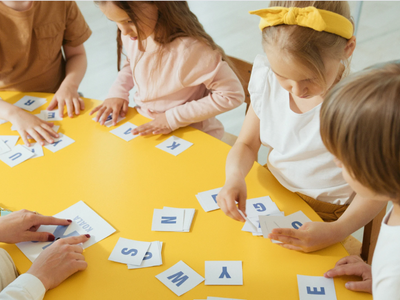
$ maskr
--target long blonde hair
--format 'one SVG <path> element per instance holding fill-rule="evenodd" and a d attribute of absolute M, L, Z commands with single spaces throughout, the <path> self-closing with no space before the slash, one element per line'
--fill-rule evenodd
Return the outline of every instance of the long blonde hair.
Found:
<path fill-rule="evenodd" d="M 318 83 L 322 86 L 326 86 L 326 81 L 324 75 L 326 70 L 323 61 L 323 57 L 327 57 L 342 60 L 344 65 L 343 72 L 340 77 L 346 76 L 349 70 L 350 59 L 343 59 L 345 46 L 348 40 L 340 36 L 326 32 L 319 32 L 310 28 L 294 25 L 280 25 L 264 28 L 262 35 L 263 37 L 263 47 L 273 46 L 278 48 L 284 58 L 301 65 L 308 69 L 316 76 Z M 270 1 L 270 7 L 280 6 L 281 7 L 307 7 L 312 6 L 317 8 L 334 12 L 347 18 L 352 22 L 348 3 L 344 1 Z"/>

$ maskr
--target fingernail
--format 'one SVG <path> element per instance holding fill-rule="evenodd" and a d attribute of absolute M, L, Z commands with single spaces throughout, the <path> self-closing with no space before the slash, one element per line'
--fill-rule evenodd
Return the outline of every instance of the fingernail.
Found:
<path fill-rule="evenodd" d="M 348 290 L 350 286 L 350 284 L 349 283 L 345 283 L 345 286 Z"/>
<path fill-rule="evenodd" d="M 85 234 L 86 237 L 89 238 L 91 237 L 90 234 Z"/>
<path fill-rule="evenodd" d="M 70 223 L 72 223 L 72 220 L 68 219 L 66 220 Z"/>
<path fill-rule="evenodd" d="M 51 234 L 48 236 L 48 241 L 54 241 L 55 240 L 55 236 Z"/>

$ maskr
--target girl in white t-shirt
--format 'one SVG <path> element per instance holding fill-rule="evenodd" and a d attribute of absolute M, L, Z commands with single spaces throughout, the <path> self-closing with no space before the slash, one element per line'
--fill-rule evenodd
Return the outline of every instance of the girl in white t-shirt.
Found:
<path fill-rule="evenodd" d="M 343 176 L 356 193 L 363 199 L 372 199 L 380 203 L 386 203 L 391 200 L 394 206 L 386 215 L 382 223 L 372 262 L 372 281 L 371 278 L 371 267 L 356 256 L 345 257 L 336 264 L 335 268 L 326 272 L 325 277 L 330 278 L 345 275 L 357 275 L 363 278 L 363 281 L 347 282 L 345 287 L 355 291 L 372 292 L 374 300 L 400 300 L 400 145 L 400 61 L 372 67 L 347 78 L 333 89 L 327 96 L 321 108 L 321 137 L 328 150 L 336 157 L 337 164 L 342 168 Z"/>
<path fill-rule="evenodd" d="M 266 56 L 258 56 L 255 61 L 249 86 L 251 104 L 238 139 L 228 156 L 226 166 L 226 183 L 217 198 L 219 206 L 229 216 L 237 220 L 244 221 L 235 204 L 235 199 L 239 204 L 239 210 L 245 211 L 246 190 L 245 177 L 256 159 L 259 148 L 263 144 L 270 148 L 267 167 L 283 186 L 301 197 L 326 221 L 335 221 L 330 223 L 305 223 L 299 230 L 291 229 L 275 229 L 270 237 L 281 242 L 284 247 L 308 252 L 320 249 L 340 241 L 370 221 L 381 208 L 381 204 L 372 201 L 360 203 L 351 188 L 342 177 L 340 168 L 335 165 L 333 157 L 326 149 L 321 140 L 319 130 L 319 115 L 321 104 L 326 94 L 344 75 L 356 44 L 348 3 L 339 1 L 325 2 L 290 1 L 273 2 L 269 5 L 277 7 L 250 12 L 261 17 L 260 28 L 262 30 L 263 46 Z M 347 209 L 351 201 L 352 205 Z"/>

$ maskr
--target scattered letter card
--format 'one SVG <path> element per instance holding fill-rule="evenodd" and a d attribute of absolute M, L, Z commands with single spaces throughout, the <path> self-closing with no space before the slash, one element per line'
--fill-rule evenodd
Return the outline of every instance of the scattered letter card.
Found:
<path fill-rule="evenodd" d="M 89 240 L 82 245 L 84 249 L 100 241 L 115 232 L 115 229 L 111 226 L 101 217 L 82 201 L 80 201 L 54 216 L 58 218 L 70 219 L 74 221 L 68 226 L 63 226 L 43 225 L 39 227 L 38 232 L 49 232 L 55 235 L 56 239 L 71 236 L 75 236 L 83 234 L 90 234 L 91 236 Z M 52 242 L 24 242 L 16 244 L 18 248 L 33 262 L 42 251 L 52 244 Z"/>
<path fill-rule="evenodd" d="M 205 279 L 201 276 L 182 261 L 181 261 L 176 264 L 167 270 L 157 275 L 156 278 L 158 279 L 172 291 L 178 296 L 180 296 L 188 291 L 192 289 L 203 281 Z"/>
<path fill-rule="evenodd" d="M 13 148 L 17 143 L 19 138 L 19 136 L 15 135 L 1 135 L 0 138 L 4 143 L 6 143 L 9 148 Z"/>
<path fill-rule="evenodd" d="M 266 197 L 262 197 L 250 199 L 249 198 L 246 202 L 246 213 L 248 217 L 250 217 L 260 215 L 267 215 L 275 213 L 279 213 L 280 211 L 276 205 L 271 199 L 269 196 L 264 196 Z"/>
<path fill-rule="evenodd" d="M 243 278 L 242 261 L 205 261 L 205 285 L 243 285 Z"/>
<path fill-rule="evenodd" d="M 157 241 L 153 242 L 152 242 L 150 246 L 143 259 L 142 263 L 138 266 L 132 264 L 128 264 L 128 269 L 134 269 L 150 267 L 162 265 L 162 244 L 164 243 Z"/>
<path fill-rule="evenodd" d="M 4 153 L 9 152 L 11 150 L 9 146 L 8 148 L 8 146 L 4 141 L 0 139 L 0 155 Z"/>
<path fill-rule="evenodd" d="M 184 225 L 184 215 L 185 211 L 182 209 L 154 209 L 152 225 L 152 231 L 183 231 Z"/>
<path fill-rule="evenodd" d="M 41 98 L 25 95 L 27 96 L 22 97 L 19 101 L 14 104 L 14 105 L 23 109 L 31 112 L 39 107 L 43 105 L 48 102 L 47 101 L 46 98 Z"/>
<path fill-rule="evenodd" d="M 38 143 L 34 143 L 29 146 L 29 147 L 24 145 L 22 146 L 32 152 L 34 155 L 30 158 L 35 158 L 39 157 L 44 156 L 44 154 L 42 146 Z"/>
<path fill-rule="evenodd" d="M 216 198 L 218 194 L 221 190 L 223 188 L 217 188 L 215 189 L 203 192 L 197 194 L 196 197 L 202 207 L 206 212 L 219 209 Z"/>
<path fill-rule="evenodd" d="M 64 119 L 58 115 L 58 110 L 51 110 L 53 111 L 46 110 L 42 110 L 40 114 L 41 114 L 41 119 L 47 121 L 60 121 Z"/>
<path fill-rule="evenodd" d="M 175 156 L 176 156 L 184 151 L 194 144 L 192 143 L 182 139 L 175 136 L 172 136 L 165 141 L 156 146 L 158 148 Z"/>
<path fill-rule="evenodd" d="M 75 141 L 67 136 L 60 133 L 59 132 L 59 137 L 58 139 L 54 139 L 54 143 L 52 144 L 48 144 L 44 146 L 46 148 L 52 152 L 54 153 L 70 145 L 75 142 Z"/>
<path fill-rule="evenodd" d="M 1 160 L 5 163 L 11 167 L 13 167 L 21 163 L 35 155 L 32 152 L 21 145 L 16 145 L 12 150 L 1 155 L 0 156 L 0 160 Z"/>
<path fill-rule="evenodd" d="M 111 130 L 110 132 L 126 141 L 129 141 L 139 136 L 140 135 L 134 135 L 132 134 L 132 130 L 137 127 L 137 126 L 129 122 L 126 122 L 126 123 L 120 126 L 115 129 Z"/>
<path fill-rule="evenodd" d="M 337 300 L 334 284 L 333 278 L 328 278 L 316 276 L 311 276 L 297 275 L 300 300 Z"/>
<path fill-rule="evenodd" d="M 146 242 L 138 241 L 122 238 L 120 237 L 117 243 L 108 259 L 117 262 L 127 264 L 132 264 L 136 266 L 140 266 L 142 262 L 144 257 L 150 246 L 151 242 Z"/>

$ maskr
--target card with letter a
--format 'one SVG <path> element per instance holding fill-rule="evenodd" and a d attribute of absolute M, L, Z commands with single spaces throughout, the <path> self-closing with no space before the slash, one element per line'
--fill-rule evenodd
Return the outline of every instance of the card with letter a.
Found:
<path fill-rule="evenodd" d="M 39 227 L 38 232 L 48 232 L 53 234 L 56 239 L 64 238 L 72 236 L 76 236 L 84 234 L 90 234 L 91 238 L 82 245 L 84 249 L 100 241 L 115 232 L 115 229 L 110 225 L 100 216 L 82 201 L 80 201 L 75 204 L 54 216 L 54 217 L 73 220 L 69 226 L 43 225 Z M 33 262 L 41 252 L 51 245 L 54 242 L 22 242 L 15 245 L 25 254 L 27 258 Z"/>

